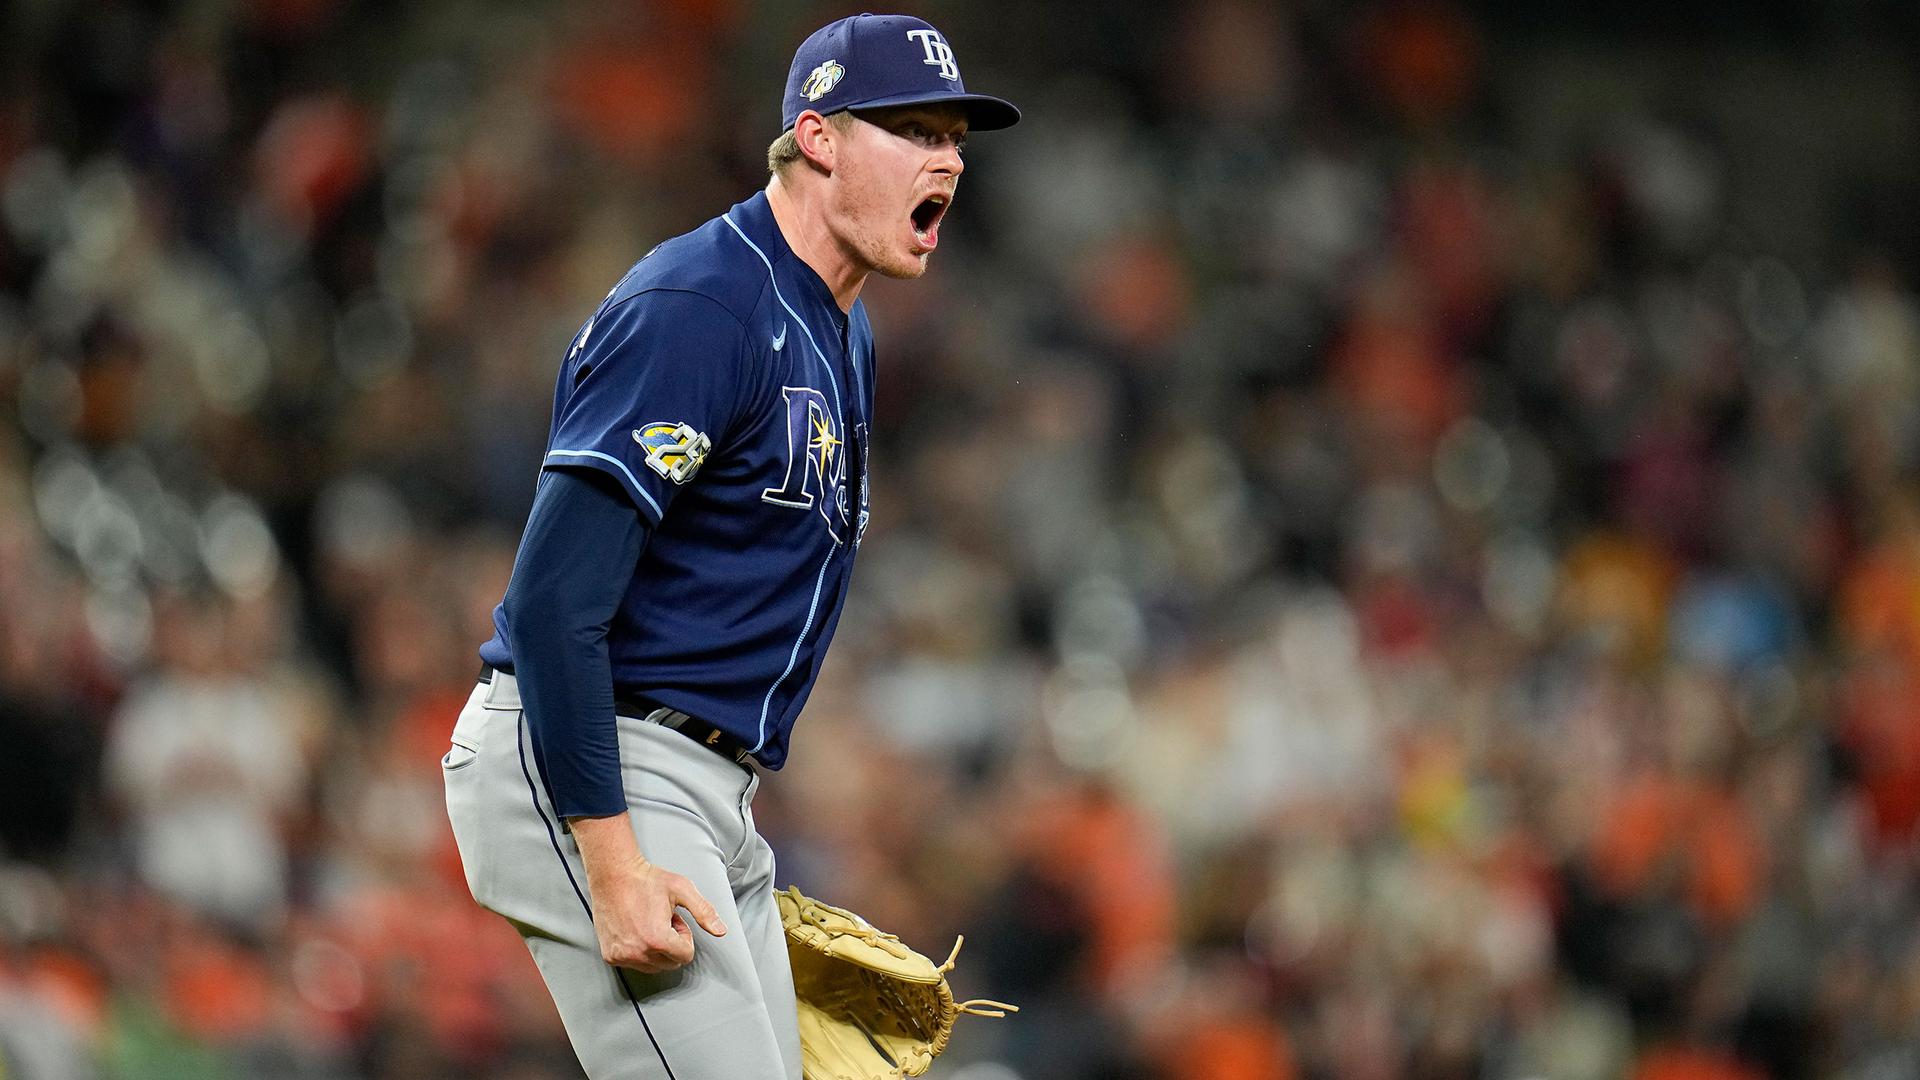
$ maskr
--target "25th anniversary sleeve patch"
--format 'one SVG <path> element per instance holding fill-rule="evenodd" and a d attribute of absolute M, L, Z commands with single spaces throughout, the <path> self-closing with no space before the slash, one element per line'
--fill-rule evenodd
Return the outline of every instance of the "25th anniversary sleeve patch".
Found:
<path fill-rule="evenodd" d="M 655 472 L 677 484 L 685 484 L 697 471 L 711 449 L 710 439 L 684 422 L 654 422 L 632 432 L 635 442 L 646 448 L 645 461 Z"/>

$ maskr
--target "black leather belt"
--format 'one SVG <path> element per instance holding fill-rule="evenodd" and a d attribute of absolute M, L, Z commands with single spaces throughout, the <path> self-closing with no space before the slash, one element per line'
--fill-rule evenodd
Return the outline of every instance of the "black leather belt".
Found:
<path fill-rule="evenodd" d="M 678 732 L 726 759 L 744 766 L 752 759 L 749 748 L 742 740 L 718 727 L 679 711 L 664 707 L 643 698 L 616 692 L 615 701 L 616 709 L 620 714 L 633 716 Z M 483 663 L 478 678 L 479 682 L 491 684 L 496 668 Z"/>

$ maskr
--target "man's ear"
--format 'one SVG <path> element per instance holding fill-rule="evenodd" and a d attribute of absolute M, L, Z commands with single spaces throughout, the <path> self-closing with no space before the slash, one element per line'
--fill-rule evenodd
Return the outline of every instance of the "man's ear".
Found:
<path fill-rule="evenodd" d="M 831 174 L 836 166 L 839 132 L 816 111 L 806 109 L 796 119 L 794 129 L 795 141 L 803 156 L 811 166 L 825 173 Z"/>

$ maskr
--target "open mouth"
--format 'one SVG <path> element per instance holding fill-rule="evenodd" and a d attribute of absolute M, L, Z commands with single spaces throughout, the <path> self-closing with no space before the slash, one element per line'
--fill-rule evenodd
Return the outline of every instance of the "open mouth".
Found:
<path fill-rule="evenodd" d="M 937 245 L 937 232 L 939 223 L 950 204 L 950 197 L 944 193 L 934 193 L 921 200 L 910 214 L 913 231 L 922 245 L 930 249 Z"/>

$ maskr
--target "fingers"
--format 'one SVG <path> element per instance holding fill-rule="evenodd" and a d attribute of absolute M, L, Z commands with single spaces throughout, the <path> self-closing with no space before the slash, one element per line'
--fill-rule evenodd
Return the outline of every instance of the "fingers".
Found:
<path fill-rule="evenodd" d="M 715 909 L 687 879 L 674 874 L 669 880 L 670 894 L 675 905 L 688 911 L 699 925 L 710 934 L 717 937 L 726 935 L 727 928 Z"/>
<path fill-rule="evenodd" d="M 674 970 L 691 962 L 695 951 L 691 933 L 676 916 L 668 928 L 640 932 L 633 941 L 614 943 L 602 941 L 602 959 L 609 964 L 652 974 Z"/>
<path fill-rule="evenodd" d="M 691 928 L 678 909 L 684 909 L 709 935 L 723 936 L 727 928 L 714 907 L 687 878 L 642 862 L 635 892 L 608 892 L 606 902 L 596 908 L 594 919 L 605 962 L 647 973 L 661 973 L 684 966 L 694 960 L 695 944 Z"/>
<path fill-rule="evenodd" d="M 660 966 L 654 970 L 668 970 L 686 965 L 693 960 L 695 950 L 690 931 L 680 927 L 676 933 L 671 926 L 668 933 L 651 944 L 652 961 Z"/>

